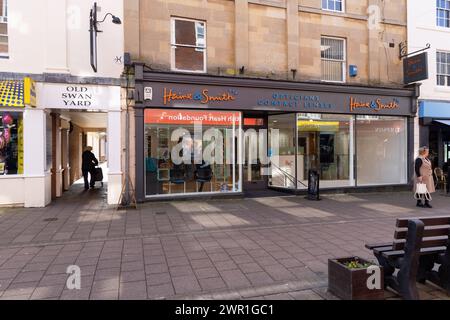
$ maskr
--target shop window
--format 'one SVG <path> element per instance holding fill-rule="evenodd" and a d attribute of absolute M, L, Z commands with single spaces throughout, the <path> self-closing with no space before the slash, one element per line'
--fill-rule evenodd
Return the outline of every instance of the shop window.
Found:
<path fill-rule="evenodd" d="M 450 28 L 450 0 L 436 0 L 436 12 L 437 26 L 441 27 Z"/>
<path fill-rule="evenodd" d="M 450 52 L 437 51 L 437 85 L 440 86 L 450 86 Z"/>
<path fill-rule="evenodd" d="M 3 57 L 8 57 L 8 15 L 7 4 L 7 0 L 0 0 L 0 58 Z"/>
<path fill-rule="evenodd" d="M 24 151 L 23 146 L 23 117 L 21 112 L 16 112 L 0 111 L 0 175 L 6 175 L 23 174 L 23 155 Z"/>
<path fill-rule="evenodd" d="M 357 116 L 355 128 L 356 128 L 357 182 L 357 186 L 372 185 L 403 184 L 407 184 L 407 124 L 406 119 L 402 117 L 364 116 Z"/>
<path fill-rule="evenodd" d="M 296 137 L 295 114 L 283 114 L 281 115 L 277 115 L 269 116 L 268 120 L 269 134 L 269 155 L 271 163 L 271 174 L 269 180 L 269 184 L 272 186 L 286 188 L 295 188 L 297 182 L 295 161 Z"/>
<path fill-rule="evenodd" d="M 240 173 L 237 161 L 239 152 L 238 136 L 240 131 L 241 112 L 217 111 L 146 109 L 145 114 L 145 130 L 144 143 L 146 196 L 160 195 L 236 192 L 240 190 Z"/>
<path fill-rule="evenodd" d="M 345 115 L 311 114 L 297 114 L 297 127 L 298 132 L 297 139 L 298 143 L 297 156 L 297 164 L 298 188 L 304 188 L 307 183 L 309 170 L 314 170 L 318 172 L 321 180 L 320 185 L 325 188 L 347 186 L 354 186 L 353 173 L 353 117 Z"/>
<path fill-rule="evenodd" d="M 172 18 L 172 25 L 172 70 L 177 71 L 200 72 L 206 72 L 206 23 L 202 21 L 198 21 L 178 18 Z"/>
<path fill-rule="evenodd" d="M 345 82 L 346 63 L 345 40 L 337 38 L 321 37 L 321 63 L 322 81 L 340 82 Z"/>
<path fill-rule="evenodd" d="M 344 10 L 344 0 L 322 0 L 322 9 L 326 10 L 343 12 Z"/>

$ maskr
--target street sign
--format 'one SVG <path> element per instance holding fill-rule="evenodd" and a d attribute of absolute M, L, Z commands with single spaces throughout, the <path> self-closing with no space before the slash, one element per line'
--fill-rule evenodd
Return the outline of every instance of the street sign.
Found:
<path fill-rule="evenodd" d="M 404 84 L 408 84 L 419 81 L 428 79 L 428 59 L 427 52 L 423 52 L 423 53 L 406 58 L 403 60 L 404 78 Z"/>

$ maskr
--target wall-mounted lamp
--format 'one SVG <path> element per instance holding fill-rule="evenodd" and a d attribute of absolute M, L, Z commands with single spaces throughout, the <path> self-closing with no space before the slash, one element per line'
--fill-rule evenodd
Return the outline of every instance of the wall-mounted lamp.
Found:
<path fill-rule="evenodd" d="M 97 18 L 97 16 L 99 9 L 96 2 L 94 2 L 94 5 L 90 11 L 90 27 L 89 31 L 90 35 L 90 63 L 93 70 L 97 73 L 97 34 L 102 32 L 98 27 L 98 25 L 104 22 L 108 16 L 112 16 L 112 23 L 121 26 L 122 22 L 120 18 L 110 13 L 106 13 L 103 19 L 99 21 Z"/>

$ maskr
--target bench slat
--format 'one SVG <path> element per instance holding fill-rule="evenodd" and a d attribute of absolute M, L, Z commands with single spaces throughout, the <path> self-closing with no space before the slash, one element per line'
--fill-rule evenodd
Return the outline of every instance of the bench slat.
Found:
<path fill-rule="evenodd" d="M 365 247 L 370 250 L 372 250 L 376 248 L 383 247 L 391 246 L 392 248 L 392 241 L 391 243 L 387 243 L 371 244 L 366 244 Z"/>
<path fill-rule="evenodd" d="M 422 248 L 420 252 L 421 255 L 424 255 L 436 253 L 442 253 L 446 251 L 446 247 L 444 246 L 439 247 L 423 248 Z M 405 252 L 402 250 L 395 250 L 393 251 L 387 251 L 382 253 L 383 256 L 387 258 L 395 258 L 403 256 Z"/>
<path fill-rule="evenodd" d="M 396 226 L 398 228 L 406 228 L 408 225 L 408 221 L 412 219 L 421 220 L 424 224 L 426 226 L 446 225 L 450 225 L 450 216 L 438 216 L 436 217 L 427 217 L 419 218 L 421 217 L 415 218 L 403 218 L 397 219 Z"/>
<path fill-rule="evenodd" d="M 445 237 L 440 237 L 424 238 L 420 246 L 422 248 L 438 247 L 442 246 L 446 246 L 448 241 L 448 236 L 443 236 Z M 403 250 L 405 246 L 406 242 L 402 241 L 403 242 L 394 242 L 393 246 L 393 250 Z"/>
<path fill-rule="evenodd" d="M 423 237 L 429 237 L 442 236 L 449 235 L 450 233 L 450 227 L 446 226 L 445 227 L 433 228 L 434 229 L 429 228 L 425 228 L 423 235 Z M 396 230 L 394 234 L 394 239 L 406 239 L 407 233 L 407 229 L 404 230 L 402 229 L 398 230 Z"/>

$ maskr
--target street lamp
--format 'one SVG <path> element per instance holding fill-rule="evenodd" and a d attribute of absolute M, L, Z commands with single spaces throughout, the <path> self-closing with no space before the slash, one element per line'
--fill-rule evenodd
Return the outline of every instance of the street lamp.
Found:
<path fill-rule="evenodd" d="M 97 73 L 97 33 L 100 33 L 104 31 L 99 30 L 98 25 L 104 22 L 108 16 L 112 16 L 112 23 L 121 26 L 122 22 L 120 18 L 110 13 L 106 13 L 103 19 L 99 21 L 97 18 L 98 11 L 97 2 L 94 2 L 94 6 L 90 11 L 90 30 L 89 28 L 90 36 L 90 63 L 93 70 Z"/>

